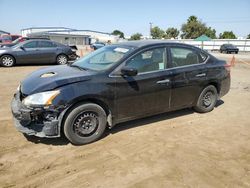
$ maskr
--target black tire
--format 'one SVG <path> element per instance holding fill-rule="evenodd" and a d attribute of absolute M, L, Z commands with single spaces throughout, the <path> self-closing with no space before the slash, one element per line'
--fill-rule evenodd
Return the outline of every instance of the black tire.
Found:
<path fill-rule="evenodd" d="M 102 107 L 96 104 L 92 103 L 84 103 L 74 107 L 68 114 L 65 120 L 64 125 L 64 133 L 67 139 L 73 144 L 78 145 L 87 144 L 95 141 L 99 139 L 103 134 L 106 128 L 107 121 L 107 117 L 105 112 Z"/>
<path fill-rule="evenodd" d="M 9 55 L 4 55 L 0 58 L 0 62 L 2 66 L 7 67 L 11 67 L 15 65 L 15 61 L 14 57 L 13 57 Z"/>
<path fill-rule="evenodd" d="M 64 65 L 68 63 L 68 57 L 64 54 L 59 54 L 56 59 L 56 63 L 59 65 Z"/>
<path fill-rule="evenodd" d="M 214 85 L 210 85 L 206 87 L 202 90 L 202 91 L 200 95 L 196 104 L 196 106 L 194 106 L 195 111 L 202 113 L 204 113 L 209 112 L 213 110 L 218 98 L 218 94 L 217 90 Z"/>

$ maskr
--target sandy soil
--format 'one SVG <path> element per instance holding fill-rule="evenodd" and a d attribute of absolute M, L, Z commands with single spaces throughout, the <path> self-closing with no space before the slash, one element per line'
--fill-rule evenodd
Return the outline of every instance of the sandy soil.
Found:
<path fill-rule="evenodd" d="M 14 128 L 10 111 L 10 103 L 12 96 L 16 89 L 19 81 L 32 71 L 43 66 L 21 66 L 8 69 L 0 67 L 0 179 L 0 187 L 111 187 L 202 187 L 250 187 L 250 64 L 240 62 L 236 56 L 237 64 L 232 70 L 232 84 L 230 92 L 218 104 L 214 111 L 206 114 L 200 114 L 188 109 L 178 111 L 117 125 L 113 130 L 109 131 L 105 137 L 97 142 L 82 146 L 73 146 L 64 139 L 40 139 L 32 138 L 28 140 Z M 224 56 L 219 57 L 231 59 L 231 55 Z"/>

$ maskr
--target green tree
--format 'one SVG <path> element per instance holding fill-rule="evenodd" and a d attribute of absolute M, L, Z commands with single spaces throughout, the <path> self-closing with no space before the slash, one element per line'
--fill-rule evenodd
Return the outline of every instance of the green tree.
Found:
<path fill-rule="evenodd" d="M 250 34 L 248 34 L 247 39 L 250 39 Z"/>
<path fill-rule="evenodd" d="M 218 38 L 216 36 L 216 30 L 211 28 L 212 27 L 208 27 L 205 32 L 205 35 L 213 39 L 214 39 Z"/>
<path fill-rule="evenodd" d="M 173 27 L 171 27 L 167 29 L 166 32 L 165 38 L 169 39 L 173 38 L 177 38 L 179 34 L 180 33 L 178 29 Z"/>
<path fill-rule="evenodd" d="M 123 38 L 124 40 L 124 33 L 122 31 L 118 30 L 115 30 L 110 34 L 115 35 L 120 37 L 118 38 Z"/>
<path fill-rule="evenodd" d="M 181 29 L 182 33 L 181 37 L 185 39 L 194 39 L 204 34 L 211 38 L 216 38 L 216 30 L 211 28 L 212 27 L 207 27 L 205 23 L 201 22 L 196 16 L 190 16 L 187 21 L 187 22 L 182 25 Z"/>
<path fill-rule="evenodd" d="M 140 33 L 136 33 L 132 35 L 131 34 L 130 40 L 140 40 L 142 36 L 142 34 Z"/>
<path fill-rule="evenodd" d="M 231 31 L 225 31 L 222 33 L 220 33 L 219 38 L 222 39 L 236 39 L 236 35 Z"/>
<path fill-rule="evenodd" d="M 153 27 L 151 30 L 151 35 L 153 39 L 160 39 L 164 38 L 165 34 L 164 30 L 163 30 L 156 26 L 157 27 Z"/>

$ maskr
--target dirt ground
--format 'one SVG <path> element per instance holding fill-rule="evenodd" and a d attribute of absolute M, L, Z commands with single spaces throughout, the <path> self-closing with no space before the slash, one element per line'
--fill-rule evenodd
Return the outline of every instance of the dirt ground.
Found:
<path fill-rule="evenodd" d="M 32 138 L 28 140 L 14 128 L 10 108 L 10 101 L 20 81 L 29 73 L 44 66 L 22 66 L 11 68 L 0 68 L 0 187 L 100 187 L 142 187 L 203 187 L 250 187 L 250 58 L 250 54 L 236 55 L 236 65 L 231 71 L 232 83 L 230 92 L 218 102 L 217 106 L 212 112 L 205 114 L 196 113 L 189 109 L 182 110 L 126 123 L 118 125 L 108 132 L 104 138 L 92 144 L 81 146 L 74 146 L 63 139 L 38 139 Z M 226 55 L 214 54 L 229 61 L 233 55 Z"/>

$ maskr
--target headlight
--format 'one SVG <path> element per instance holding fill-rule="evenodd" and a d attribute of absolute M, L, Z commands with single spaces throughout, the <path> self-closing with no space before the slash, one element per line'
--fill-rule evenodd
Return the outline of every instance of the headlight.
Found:
<path fill-rule="evenodd" d="M 44 106 L 51 105 L 53 100 L 60 92 L 61 91 L 57 90 L 55 91 L 50 91 L 38 93 L 31 95 L 27 97 L 23 100 L 23 104 L 27 106 L 34 106 L 38 105 L 39 106 L 43 105 Z"/>

